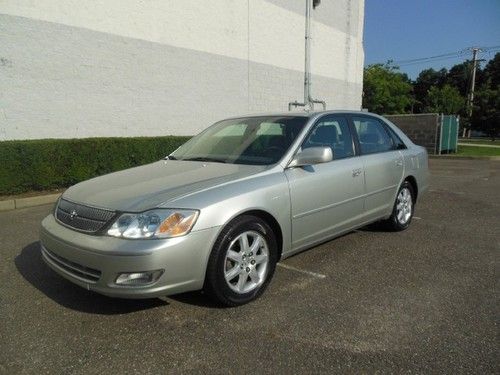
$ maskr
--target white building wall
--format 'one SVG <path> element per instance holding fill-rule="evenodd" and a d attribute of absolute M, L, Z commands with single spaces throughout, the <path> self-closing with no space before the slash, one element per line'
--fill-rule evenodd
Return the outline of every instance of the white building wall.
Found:
<path fill-rule="evenodd" d="M 0 140 L 110 136 L 193 135 L 216 120 L 229 116 L 249 113 L 287 110 L 288 101 L 303 99 L 304 31 L 304 0 L 214 0 L 209 1 L 123 0 L 91 1 L 77 0 L 1 0 L 0 5 L 0 135 Z M 359 109 L 361 102 L 363 55 L 362 39 L 363 0 L 324 0 L 314 12 L 312 58 L 313 96 L 326 101 L 329 108 Z"/>

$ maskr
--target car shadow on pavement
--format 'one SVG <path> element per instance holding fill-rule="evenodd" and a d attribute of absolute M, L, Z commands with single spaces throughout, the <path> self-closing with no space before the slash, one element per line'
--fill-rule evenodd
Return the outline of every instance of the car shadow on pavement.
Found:
<path fill-rule="evenodd" d="M 194 291 L 192 292 L 188 292 L 167 297 L 169 299 L 174 300 L 181 303 L 196 306 L 208 308 L 219 309 L 223 309 L 228 307 L 223 305 L 216 302 L 212 299 L 206 294 L 202 291 Z"/>
<path fill-rule="evenodd" d="M 384 222 L 380 221 L 379 221 L 372 223 L 358 229 L 358 231 L 365 232 L 389 232 L 388 228 L 387 227 Z"/>
<path fill-rule="evenodd" d="M 32 285 L 52 300 L 65 307 L 82 312 L 107 315 L 124 314 L 153 308 L 168 305 L 168 302 L 157 298 L 153 299 L 144 299 L 134 300 L 114 298 L 103 296 L 93 292 L 88 291 L 68 281 L 51 270 L 43 261 L 40 250 L 40 244 L 38 241 L 30 244 L 22 249 L 21 253 L 15 258 L 15 265 L 20 274 Z"/>

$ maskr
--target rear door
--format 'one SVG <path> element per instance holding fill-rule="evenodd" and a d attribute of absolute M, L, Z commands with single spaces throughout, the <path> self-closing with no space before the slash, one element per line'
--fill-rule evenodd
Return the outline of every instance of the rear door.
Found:
<path fill-rule="evenodd" d="M 389 215 L 392 210 L 396 194 L 402 179 L 404 172 L 404 160 L 402 154 L 383 121 L 377 118 L 367 115 L 352 115 L 351 118 L 356 134 L 365 176 L 365 211 L 367 220 L 379 218 Z"/>
<path fill-rule="evenodd" d="M 303 167 L 288 168 L 284 171 L 288 179 L 291 198 L 292 218 L 292 249 L 296 250 L 305 247 L 353 226 L 360 220 L 363 214 L 364 183 L 363 176 L 363 165 L 359 157 L 355 153 L 352 134 L 352 130 L 346 117 L 338 115 L 328 115 L 319 119 L 303 143 L 302 148 L 321 146 L 327 146 L 332 148 L 334 160 L 324 163 Z"/>

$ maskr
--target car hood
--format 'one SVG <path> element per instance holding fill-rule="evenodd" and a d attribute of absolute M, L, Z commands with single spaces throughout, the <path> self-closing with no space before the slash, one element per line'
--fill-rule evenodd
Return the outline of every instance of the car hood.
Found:
<path fill-rule="evenodd" d="M 255 166 L 206 162 L 164 160 L 153 163 L 101 176 L 76 184 L 64 192 L 63 197 L 78 203 L 115 210 L 137 212 L 166 205 L 179 198 L 247 177 L 265 170 L 266 166 Z M 172 204 L 172 208 L 181 208 Z M 185 208 L 197 208 L 195 207 L 181 207 Z"/>

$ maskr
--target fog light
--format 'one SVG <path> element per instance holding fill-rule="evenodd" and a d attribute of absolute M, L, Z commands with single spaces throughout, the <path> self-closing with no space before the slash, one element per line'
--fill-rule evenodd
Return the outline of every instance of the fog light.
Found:
<path fill-rule="evenodd" d="M 140 286 L 151 284 L 157 281 L 162 274 L 163 274 L 164 270 L 158 270 L 154 271 L 141 272 L 125 273 L 120 273 L 115 282 L 117 285 Z"/>

